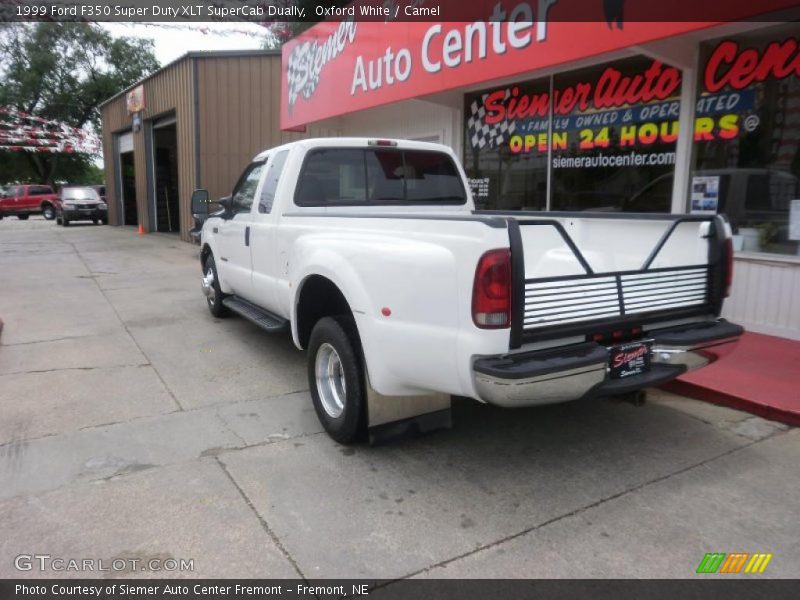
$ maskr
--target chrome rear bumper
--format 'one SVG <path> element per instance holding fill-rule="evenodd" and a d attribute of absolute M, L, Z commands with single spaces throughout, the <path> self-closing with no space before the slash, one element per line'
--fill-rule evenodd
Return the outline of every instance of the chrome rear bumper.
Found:
<path fill-rule="evenodd" d="M 609 349 L 593 341 L 557 349 L 550 349 L 518 354 L 476 358 L 473 363 L 473 375 L 476 389 L 481 400 L 501 406 L 516 407 L 556 403 L 592 396 L 606 396 L 631 392 L 647 387 L 663 384 L 688 371 L 708 365 L 732 351 L 743 331 L 741 327 L 721 319 L 661 330 L 647 331 L 646 337 L 653 340 L 650 371 L 621 379 L 609 379 L 608 374 Z"/>

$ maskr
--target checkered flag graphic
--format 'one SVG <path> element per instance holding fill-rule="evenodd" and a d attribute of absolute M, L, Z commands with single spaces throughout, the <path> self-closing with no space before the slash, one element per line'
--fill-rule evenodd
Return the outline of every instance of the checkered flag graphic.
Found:
<path fill-rule="evenodd" d="M 470 105 L 470 116 L 467 122 L 468 135 L 473 148 L 477 148 L 482 149 L 486 147 L 492 148 L 500 146 L 516 129 L 516 123 L 505 120 L 494 125 L 487 125 L 485 122 L 486 113 L 485 102 L 488 94 L 484 94 L 481 98 L 480 103 L 476 100 Z M 505 101 L 510 97 L 511 93 L 510 89 L 506 89 L 504 100 Z"/>
<path fill-rule="evenodd" d="M 320 80 L 320 71 L 312 68 L 312 60 L 318 47 L 317 42 L 306 42 L 294 48 L 288 59 L 287 70 L 288 108 L 290 115 L 299 94 L 308 99 L 313 94 Z"/>

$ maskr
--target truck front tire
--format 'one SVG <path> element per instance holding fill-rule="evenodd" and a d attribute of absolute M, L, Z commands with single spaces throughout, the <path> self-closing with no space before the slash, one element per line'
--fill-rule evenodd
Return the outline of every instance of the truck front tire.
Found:
<path fill-rule="evenodd" d="M 363 369 L 359 342 L 355 324 L 351 316 L 323 317 L 314 326 L 309 341 L 307 359 L 307 369 L 310 390 L 315 410 L 322 425 L 331 438 L 342 444 L 349 444 L 357 440 L 363 432 L 365 421 L 365 399 Z"/>
<path fill-rule="evenodd" d="M 53 206 L 49 204 L 42 205 L 42 211 L 43 217 L 47 220 L 53 220 L 55 217 L 55 210 Z"/>
<path fill-rule="evenodd" d="M 208 307 L 212 315 L 217 318 L 222 318 L 227 314 L 227 310 L 222 302 L 224 295 L 221 291 L 218 275 L 213 255 L 209 254 L 204 263 L 203 267 L 204 279 L 210 282 L 212 293 L 206 296 Z"/>

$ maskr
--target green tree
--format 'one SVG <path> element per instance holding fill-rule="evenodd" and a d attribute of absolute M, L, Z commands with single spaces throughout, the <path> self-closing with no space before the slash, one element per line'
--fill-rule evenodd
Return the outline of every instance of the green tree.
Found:
<path fill-rule="evenodd" d="M 0 105 L 45 118 L 60 121 L 76 128 L 87 126 L 99 131 L 99 103 L 157 69 L 159 65 L 153 51 L 153 41 L 122 37 L 114 38 L 98 25 L 85 23 L 0 23 Z M 87 156 L 27 152 L 21 153 L 3 152 L 0 158 L 8 160 L 8 167 L 0 170 L 0 181 L 23 180 L 51 183 L 60 180 L 81 179 L 90 169 L 93 161 Z M 19 173 L 7 173 L 11 166 Z"/>

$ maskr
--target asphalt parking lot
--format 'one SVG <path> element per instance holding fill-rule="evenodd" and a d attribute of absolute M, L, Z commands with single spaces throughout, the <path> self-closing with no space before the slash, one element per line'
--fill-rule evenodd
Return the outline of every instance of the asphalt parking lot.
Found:
<path fill-rule="evenodd" d="M 92 573 L 16 570 L 16 556 L 39 553 L 67 559 L 193 559 L 194 571 L 95 573 L 102 576 L 267 577 L 285 578 L 526 577 L 691 577 L 706 552 L 767 552 L 775 555 L 762 577 L 796 577 L 800 569 L 800 436 L 799 431 L 742 413 L 653 390 L 643 407 L 604 399 L 513 412 L 461 401 L 454 406 L 454 429 L 382 447 L 340 447 L 321 432 L 307 390 L 304 357 L 285 336 L 269 336 L 239 318 L 212 319 L 200 293 L 197 248 L 166 235 L 139 236 L 131 229 L 77 224 L 66 229 L 36 217 L 24 223 L 13 218 L 0 221 L 0 318 L 6 322 L 0 341 L 0 577 L 86 576 Z"/>

